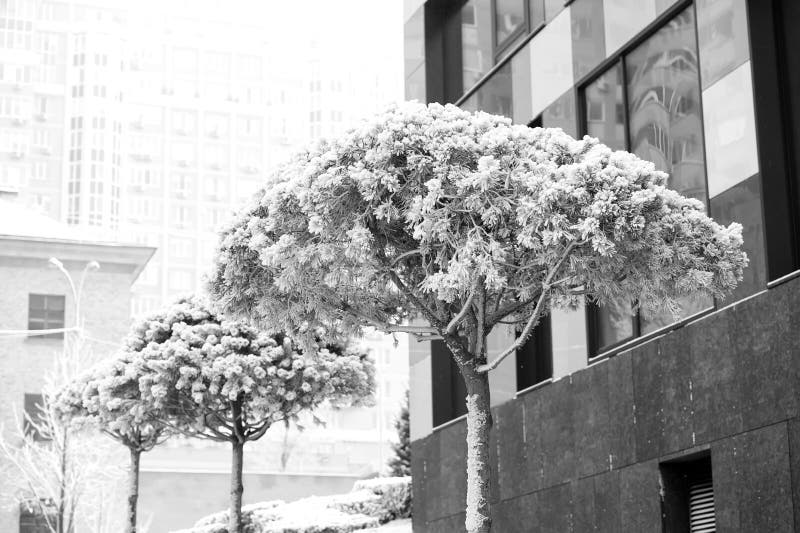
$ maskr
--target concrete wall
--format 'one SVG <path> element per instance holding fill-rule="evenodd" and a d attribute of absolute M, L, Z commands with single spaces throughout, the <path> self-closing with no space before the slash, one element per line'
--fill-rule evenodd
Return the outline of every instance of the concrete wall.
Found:
<path fill-rule="evenodd" d="M 190 527 L 200 518 L 225 509 L 229 507 L 229 473 L 200 473 L 145 471 L 141 473 L 140 499 L 139 503 L 140 523 L 147 528 L 147 533 L 162 533 Z M 244 473 L 244 505 L 261 501 L 276 500 L 290 501 L 311 495 L 319 496 L 349 492 L 357 478 L 350 476 L 331 476 L 264 474 L 252 474 Z"/>
<path fill-rule="evenodd" d="M 800 532 L 800 279 L 795 279 L 710 315 L 673 332 L 522 395 L 495 408 L 492 451 L 495 462 L 495 531 L 503 533 L 613 531 L 651 532 L 662 531 L 659 462 L 709 449 L 712 461 L 718 532 Z M 465 425 L 462 421 L 443 427 L 412 443 L 414 498 L 414 532 L 462 532 L 465 495 Z"/>

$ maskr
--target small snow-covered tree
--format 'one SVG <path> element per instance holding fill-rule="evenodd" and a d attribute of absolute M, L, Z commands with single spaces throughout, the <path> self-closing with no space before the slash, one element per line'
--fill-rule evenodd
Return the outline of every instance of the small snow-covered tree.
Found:
<path fill-rule="evenodd" d="M 126 447 L 130 455 L 126 529 L 130 533 L 135 533 L 137 529 L 137 509 L 139 490 L 140 455 L 150 450 L 170 436 L 162 420 L 166 417 L 155 406 L 144 401 L 139 387 L 137 357 L 133 354 L 124 352 L 112 359 L 98 364 L 60 389 L 56 398 L 54 408 L 62 419 L 78 427 L 89 423 Z"/>
<path fill-rule="evenodd" d="M 122 472 L 117 466 L 117 455 L 99 436 L 86 434 L 78 431 L 64 420 L 59 409 L 59 391 L 84 368 L 98 360 L 81 335 L 66 339 L 63 353 L 54 357 L 53 367 L 46 373 L 41 402 L 35 411 L 16 418 L 13 426 L 9 428 L 0 427 L 0 478 L 7 482 L 7 493 L 0 494 L 1 504 L 13 503 L 34 515 L 49 533 L 74 533 L 90 527 L 99 533 L 106 531 L 119 531 L 119 524 L 111 517 L 116 514 L 117 500 L 115 487 Z"/>
<path fill-rule="evenodd" d="M 402 477 L 411 475 L 411 456 L 409 414 L 409 395 L 406 391 L 405 399 L 400 411 L 394 422 L 394 426 L 397 432 L 398 442 L 392 443 L 392 447 L 394 454 L 389 460 L 388 465 L 392 476 Z"/>
<path fill-rule="evenodd" d="M 228 321 L 213 311 L 203 299 L 194 297 L 180 300 L 167 309 L 136 322 L 127 341 L 128 350 L 137 355 L 136 373 L 143 400 L 165 415 L 161 422 L 184 435 L 231 443 L 232 451 L 229 533 L 242 533 L 242 476 L 244 443 L 259 439 L 274 423 L 296 419 L 299 413 L 312 410 L 327 399 L 334 405 L 358 405 L 370 399 L 374 388 L 374 365 L 364 354 L 352 352 L 339 345 L 317 345 L 305 353 L 295 347 L 289 337 L 281 335 L 267 336 L 243 323 Z"/>
<path fill-rule="evenodd" d="M 450 105 L 405 104 L 392 108 L 333 141 L 322 141 L 283 166 L 257 199 L 223 233 L 210 290 L 226 312 L 291 331 L 321 327 L 330 332 L 354 333 L 369 325 L 387 332 L 403 331 L 424 339 L 444 339 L 466 383 L 468 454 L 466 528 L 470 533 L 490 531 L 490 496 L 489 432 L 491 420 L 488 372 L 527 341 L 538 321 L 554 307 L 574 307 L 586 296 L 602 305 L 625 298 L 645 311 L 674 309 L 684 296 L 722 297 L 736 285 L 746 264 L 739 224 L 723 227 L 706 216 L 701 202 L 683 197 L 666 186 L 667 175 L 632 154 L 612 150 L 589 137 L 577 141 L 559 130 L 512 125 L 508 119 L 483 113 L 471 114 Z M 487 351 L 487 335 L 500 324 L 516 325 L 520 335 L 491 360 Z"/>

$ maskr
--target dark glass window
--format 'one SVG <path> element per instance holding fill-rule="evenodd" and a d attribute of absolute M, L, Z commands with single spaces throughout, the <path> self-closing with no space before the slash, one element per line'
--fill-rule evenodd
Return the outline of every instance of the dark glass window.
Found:
<path fill-rule="evenodd" d="M 728 300 L 735 301 L 755 293 L 765 288 L 767 275 L 766 271 L 764 233 L 762 214 L 761 185 L 759 175 L 755 175 L 724 191 L 711 199 L 711 215 L 718 222 L 726 225 L 734 221 L 743 225 L 743 247 L 748 255 L 749 263 L 744 272 L 744 277 Z"/>
<path fill-rule="evenodd" d="M 542 319 L 522 348 L 516 351 L 517 379 L 517 391 L 522 390 L 551 378 L 553 374 L 552 347 L 552 334 L 549 316 Z"/>
<path fill-rule="evenodd" d="M 598 353 L 622 342 L 638 335 L 638 317 L 633 313 L 631 303 L 627 300 L 613 302 L 599 306 L 594 306 L 593 312 L 594 325 L 593 329 L 595 337 L 594 341 L 595 345 L 593 352 Z"/>
<path fill-rule="evenodd" d="M 449 349 L 442 340 L 433 340 L 431 344 L 433 427 L 438 426 L 466 414 L 466 387 L 463 379 Z"/>
<path fill-rule="evenodd" d="M 475 85 L 493 66 L 493 53 L 491 0 L 470 0 L 462 6 L 460 13 L 461 17 L 462 63 L 463 75 L 463 88 L 466 92 Z"/>
<path fill-rule="evenodd" d="M 709 87 L 722 77 L 749 59 L 749 47 L 747 18 L 745 1 L 739 0 L 697 0 L 696 5 L 698 42 L 700 53 L 703 59 L 701 63 L 703 88 Z"/>
<path fill-rule="evenodd" d="M 64 328 L 65 321 L 64 320 L 65 298 L 63 295 L 53 295 L 29 294 L 28 330 L 40 330 Z M 63 338 L 63 332 L 58 332 L 40 336 L 46 338 Z"/>
<path fill-rule="evenodd" d="M 535 29 L 545 22 L 545 0 L 529 0 L 528 4 L 530 27 L 531 29 Z"/>
<path fill-rule="evenodd" d="M 626 149 L 625 128 L 624 95 L 623 94 L 624 86 L 622 78 L 622 66 L 620 62 L 587 86 L 584 92 L 585 105 L 586 133 L 591 136 L 596 137 L 609 147 L 616 150 L 622 150 Z"/>
<path fill-rule="evenodd" d="M 495 35 L 496 39 L 495 44 L 499 47 L 503 45 L 512 37 L 523 31 L 525 24 L 525 4 L 523 0 L 495 0 Z"/>
<path fill-rule="evenodd" d="M 544 127 L 553 128 L 560 128 L 573 137 L 577 136 L 575 108 L 575 95 L 573 90 L 569 90 L 563 94 L 554 102 L 545 109 L 542 114 L 542 123 Z"/>
<path fill-rule="evenodd" d="M 511 117 L 513 112 L 512 105 L 512 63 L 508 62 L 496 72 L 494 73 L 492 77 L 483 84 L 461 105 L 462 109 L 473 111 L 480 110 L 489 113 Z"/>
<path fill-rule="evenodd" d="M 670 174 L 668 185 L 682 194 L 705 202 L 707 198 L 705 180 L 699 78 L 693 9 L 685 10 L 629 54 L 626 58 L 630 146 L 631 152 L 655 164 L 657 168 Z"/>
<path fill-rule="evenodd" d="M 576 80 L 585 75 L 605 59 L 605 38 L 603 4 L 602 0 L 576 0 L 571 4 L 573 69 Z"/>

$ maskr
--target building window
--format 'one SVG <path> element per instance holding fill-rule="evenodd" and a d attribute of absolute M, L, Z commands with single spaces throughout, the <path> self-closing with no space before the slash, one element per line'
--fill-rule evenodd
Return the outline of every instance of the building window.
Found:
<path fill-rule="evenodd" d="M 25 435 L 36 441 L 45 441 L 50 439 L 46 435 L 43 435 L 41 431 L 46 421 L 44 398 L 42 394 L 36 394 L 24 393 L 24 418 L 23 427 Z"/>
<path fill-rule="evenodd" d="M 541 319 L 539 323 L 534 329 L 531 335 L 521 349 L 516 351 L 517 381 L 517 392 L 552 378 L 553 374 L 552 339 L 550 317 L 548 316 Z"/>
<path fill-rule="evenodd" d="M 495 0 L 494 5 L 495 31 L 495 43 L 497 47 L 502 47 L 508 44 L 512 38 L 520 34 L 525 29 L 525 2 L 522 0 Z"/>
<path fill-rule="evenodd" d="M 62 295 L 29 294 L 28 319 L 28 330 L 44 330 L 64 328 L 65 320 L 64 316 L 65 302 L 65 297 Z M 64 335 L 63 332 L 55 332 L 37 336 L 44 338 L 63 339 Z"/>
<path fill-rule="evenodd" d="M 430 344 L 431 348 L 433 423 L 435 427 L 466 414 L 466 385 L 448 347 L 443 340 L 434 340 Z"/>
<path fill-rule="evenodd" d="M 52 530 L 49 524 L 54 524 L 56 519 L 57 509 L 50 499 L 43 505 L 37 504 L 35 500 L 29 503 L 20 504 L 19 529 L 19 533 L 48 533 Z M 48 516 L 41 514 L 42 506 L 47 510 Z"/>
<path fill-rule="evenodd" d="M 685 531 L 695 533 L 712 533 L 716 531 L 715 507 L 711 457 L 707 452 L 705 454 L 663 463 L 660 466 L 663 490 L 662 497 L 662 513 L 664 524 L 664 531 L 671 532 Z"/>
<path fill-rule="evenodd" d="M 745 246 L 751 261 L 743 280 L 733 297 L 739 299 L 764 288 L 766 275 L 760 182 L 755 152 L 755 138 L 749 69 L 743 67 L 722 79 L 703 93 L 706 113 L 701 113 L 700 68 L 698 62 L 696 28 L 693 9 L 687 8 L 635 47 L 621 52 L 619 62 L 581 88 L 583 132 L 596 137 L 611 148 L 628 150 L 669 174 L 668 186 L 684 195 L 701 201 L 718 222 L 726 224 L 733 220 L 744 222 Z M 630 301 L 618 301 L 590 307 L 591 355 L 597 355 L 633 338 L 654 332 L 676 322 L 672 313 L 633 314 Z M 686 318 L 714 306 L 712 299 L 690 300 L 680 301 L 682 310 L 679 319 Z"/>

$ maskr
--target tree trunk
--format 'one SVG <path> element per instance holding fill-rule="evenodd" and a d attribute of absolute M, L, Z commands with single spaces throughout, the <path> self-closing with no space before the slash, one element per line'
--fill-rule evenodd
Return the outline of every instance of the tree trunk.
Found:
<path fill-rule="evenodd" d="M 65 521 L 66 513 L 67 486 L 68 459 L 67 455 L 68 437 L 67 427 L 63 427 L 60 455 L 60 467 L 59 490 L 59 498 L 57 512 L 57 533 L 66 533 L 66 525 Z"/>
<path fill-rule="evenodd" d="M 243 469 L 243 449 L 244 443 L 237 440 L 232 440 L 232 460 L 230 502 L 230 513 L 228 533 L 243 533 L 242 524 L 242 505 L 243 483 L 242 479 Z"/>
<path fill-rule="evenodd" d="M 139 480 L 140 460 L 141 450 L 134 447 L 130 447 L 129 484 L 127 518 L 127 533 L 136 533 L 137 511 L 138 498 Z"/>
<path fill-rule="evenodd" d="M 489 449 L 489 435 L 492 424 L 488 373 L 480 373 L 468 364 L 461 369 L 465 380 L 467 392 L 467 478 L 466 529 L 468 533 L 488 533 L 491 529 L 490 499 L 492 491 L 492 482 Z"/>

